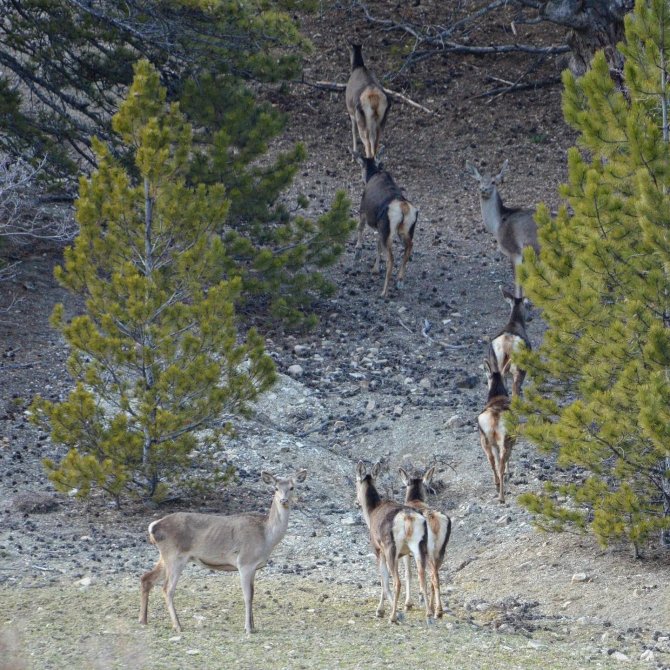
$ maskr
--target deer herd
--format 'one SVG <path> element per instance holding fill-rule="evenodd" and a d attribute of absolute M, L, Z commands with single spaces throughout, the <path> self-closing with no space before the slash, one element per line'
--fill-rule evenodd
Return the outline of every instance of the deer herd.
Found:
<path fill-rule="evenodd" d="M 155 582 L 162 581 L 166 607 L 175 631 L 182 630 L 173 602 L 177 582 L 185 566 L 191 561 L 213 570 L 239 572 L 245 607 L 245 631 L 250 634 L 255 630 L 252 610 L 255 572 L 266 564 L 271 553 L 286 533 L 295 485 L 306 481 L 307 470 L 300 470 L 291 478 L 280 478 L 262 471 L 261 480 L 275 489 L 268 515 L 246 513 L 226 516 L 179 512 L 168 515 L 148 525 L 149 540 L 160 551 L 155 567 L 141 577 L 140 623 L 147 624 L 149 594 Z M 439 574 L 451 533 L 451 518 L 427 504 L 426 499 L 435 471 L 435 465 L 422 473 L 398 471 L 406 489 L 405 502 L 383 499 L 375 483 L 382 467 L 379 462 L 369 470 L 362 461 L 356 466 L 356 498 L 369 532 L 381 581 L 381 593 L 376 615 L 383 618 L 387 601 L 390 609 L 389 621 L 395 623 L 403 616 L 398 611 L 401 588 L 400 559 L 404 559 L 406 582 L 405 609 L 411 609 L 411 560 L 416 564 L 418 584 L 427 622 L 443 616 Z M 477 419 L 481 445 L 493 471 L 495 487 L 500 503 L 505 503 L 505 475 L 515 437 L 506 430 L 505 415 L 511 404 L 504 378 L 511 374 L 513 396 L 520 395 L 525 373 L 514 360 L 514 353 L 531 346 L 525 327 L 530 320 L 527 301 L 516 279 L 516 268 L 522 261 L 525 247 L 540 253 L 533 209 L 506 208 L 498 191 L 509 163 L 506 159 L 498 175 L 482 174 L 468 161 L 465 168 L 478 183 L 483 224 L 495 239 L 501 252 L 510 259 L 514 276 L 514 294 L 500 288 L 511 309 L 509 320 L 491 340 L 484 363 L 488 381 L 487 403 Z M 381 139 L 392 100 L 373 73 L 365 67 L 361 45 L 351 45 L 351 72 L 345 91 L 346 107 L 351 120 L 352 154 L 362 165 L 363 185 L 356 250 L 358 260 L 366 225 L 377 231 L 377 251 L 373 271 L 378 274 L 383 254 L 386 270 L 381 296 L 387 298 L 394 265 L 392 243 L 396 236 L 402 241 L 404 251 L 395 286 L 401 290 L 411 252 L 419 212 L 378 159 L 382 150 Z M 364 148 L 364 155 L 357 150 L 357 131 Z"/>

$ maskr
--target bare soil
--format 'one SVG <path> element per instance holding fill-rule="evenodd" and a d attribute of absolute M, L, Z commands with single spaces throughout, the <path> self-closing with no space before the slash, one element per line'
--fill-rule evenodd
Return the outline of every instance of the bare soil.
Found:
<path fill-rule="evenodd" d="M 322 3 L 322 11 L 301 21 L 316 47 L 305 68 L 305 80 L 345 83 L 349 73 L 347 40 L 362 41 L 368 65 L 393 88 L 434 111 L 433 115 L 396 101 L 385 131 L 385 164 L 421 211 L 405 287 L 380 300 L 382 279 L 370 273 L 376 240 L 368 230 L 361 261 L 354 261 L 354 234 L 341 261 L 327 273 L 340 290 L 316 307 L 321 324 L 307 336 L 268 332 L 267 345 L 282 375 L 276 388 L 261 400 L 255 419 L 242 423 L 222 455 L 238 468 L 238 484 L 207 500 L 178 500 L 158 509 L 132 503 L 119 512 L 101 496 L 82 503 L 54 491 L 40 463 L 44 457 L 61 458 L 64 450 L 28 422 L 27 407 L 36 392 L 52 399 L 65 397 L 71 384 L 65 369 L 67 348 L 47 321 L 55 303 L 63 301 L 72 314 L 81 307 L 53 281 L 53 268 L 61 259 L 53 250 L 31 249 L 23 258 L 16 281 L 2 287 L 3 300 L 14 305 L 0 316 L 2 359 L 0 363 L 0 591 L 4 613 L 0 630 L 0 668 L 183 667 L 385 667 L 418 659 L 417 667 L 491 668 L 510 667 L 670 667 L 670 558 L 649 549 L 643 560 L 634 560 L 628 547 L 599 548 L 589 536 L 540 534 L 515 500 L 522 491 L 537 490 L 548 477 L 571 477 L 529 444 L 519 442 L 512 453 L 508 503 L 499 505 L 474 422 L 486 399 L 485 379 L 479 368 L 489 338 L 505 323 L 508 313 L 497 287 L 512 284 L 511 269 L 481 224 L 476 184 L 464 171 L 465 160 L 493 170 L 509 159 L 511 170 L 501 193 L 507 205 L 559 204 L 557 188 L 566 178 L 566 151 L 576 140 L 561 118 L 559 86 L 489 97 L 477 97 L 504 81 L 516 81 L 530 69 L 527 55 L 435 57 L 398 74 L 403 37 L 366 21 L 360 10 L 345 3 Z M 285 537 L 258 580 L 259 634 L 250 642 L 242 639 L 241 593 L 234 579 L 187 569 L 178 588 L 177 606 L 193 637 L 171 637 L 159 592 L 153 594 L 150 626 L 139 631 L 137 580 L 154 562 L 157 551 L 146 542 L 146 525 L 167 512 L 186 508 L 224 513 L 268 507 L 272 495 L 257 477 L 261 467 L 284 475 L 304 466 L 310 471 Z M 410 613 L 398 628 L 374 619 L 378 585 L 366 529 L 354 504 L 353 470 L 358 459 L 388 464 L 380 485 L 388 496 L 402 496 L 397 466 L 439 464 L 434 504 L 452 517 L 454 529 L 442 575 L 448 614 L 433 629 L 425 629 L 419 613 Z M 351 132 L 342 94 L 297 84 L 271 92 L 272 101 L 289 114 L 290 126 L 273 151 L 303 141 L 309 155 L 288 198 L 305 192 L 313 215 L 326 211 L 338 188 L 347 191 L 356 218 L 361 190 L 360 170 L 349 155 Z M 483 21 L 470 34 L 471 43 L 560 43 L 561 34 L 539 26 L 519 26 L 517 37 L 499 16 Z M 368 3 L 374 15 L 430 23 L 445 22 L 443 3 L 424 0 L 415 4 Z M 539 80 L 558 74 L 566 63 L 549 56 L 526 77 Z M 542 321 L 536 319 L 528 326 L 534 346 L 542 340 Z M 290 366 L 301 365 L 302 375 L 288 376 Z"/>

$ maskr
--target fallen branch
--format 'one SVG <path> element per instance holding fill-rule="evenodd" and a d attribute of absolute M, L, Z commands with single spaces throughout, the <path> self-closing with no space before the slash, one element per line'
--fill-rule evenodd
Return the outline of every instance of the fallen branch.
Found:
<path fill-rule="evenodd" d="M 488 97 L 493 98 L 509 93 L 527 90 L 533 90 L 553 86 L 561 82 L 560 76 L 547 79 L 521 84 L 513 84 L 508 86 L 496 88 L 474 96 L 475 99 Z"/>
<path fill-rule="evenodd" d="M 432 115 L 438 113 L 422 105 L 402 94 L 384 87 L 384 91 L 392 98 Z M 310 82 L 303 79 L 300 83 L 305 85 L 324 90 L 329 90 L 339 92 L 344 92 L 347 85 L 329 81 L 322 81 Z"/>

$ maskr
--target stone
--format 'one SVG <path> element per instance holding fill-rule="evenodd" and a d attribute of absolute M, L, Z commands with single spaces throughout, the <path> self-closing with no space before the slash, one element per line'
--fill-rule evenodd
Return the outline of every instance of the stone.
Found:
<path fill-rule="evenodd" d="M 574 573 L 571 579 L 572 584 L 573 583 L 583 583 L 591 580 L 590 579 L 586 573 Z"/>
<path fill-rule="evenodd" d="M 611 658 L 621 662 L 629 662 L 630 658 L 625 654 L 619 651 L 614 651 L 616 652 L 612 653 Z"/>
<path fill-rule="evenodd" d="M 403 407 L 400 405 L 398 405 L 393 408 L 393 415 L 398 417 L 402 415 L 403 413 Z"/>
<path fill-rule="evenodd" d="M 294 364 L 289 367 L 287 371 L 288 375 L 294 378 L 298 378 L 303 375 L 304 371 L 301 365 L 297 364 Z"/>
<path fill-rule="evenodd" d="M 445 423 L 445 427 L 451 429 L 462 427 L 466 422 L 464 418 L 457 414 L 447 419 Z"/>

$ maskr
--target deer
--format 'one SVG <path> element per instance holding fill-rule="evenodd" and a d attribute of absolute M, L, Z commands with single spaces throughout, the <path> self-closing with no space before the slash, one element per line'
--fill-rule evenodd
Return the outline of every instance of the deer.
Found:
<path fill-rule="evenodd" d="M 391 604 L 389 623 L 398 623 L 398 604 L 401 587 L 399 571 L 399 559 L 407 555 L 412 555 L 416 563 L 420 589 L 426 608 L 426 621 L 431 624 L 432 618 L 425 589 L 425 573 L 427 561 L 428 539 L 427 523 L 425 517 L 415 509 L 381 498 L 374 481 L 377 477 L 381 467 L 381 463 L 376 463 L 369 474 L 363 462 L 359 461 L 356 470 L 356 487 L 357 501 L 361 508 L 365 522 L 369 529 L 370 537 L 375 554 L 381 582 L 381 596 L 376 612 L 377 617 L 384 617 L 385 599 Z M 393 594 L 390 589 L 389 576 L 393 579 Z"/>
<path fill-rule="evenodd" d="M 515 294 L 518 298 L 522 297 L 522 289 L 516 277 L 516 270 L 523 260 L 523 252 L 526 247 L 532 247 L 537 255 L 541 252 L 537 237 L 537 228 L 534 218 L 534 209 L 509 208 L 504 205 L 497 188 L 502 182 L 510 161 L 505 160 L 499 173 L 494 176 L 488 173 L 482 174 L 467 160 L 465 169 L 479 182 L 480 203 L 483 221 L 486 228 L 495 238 L 501 252 L 510 259 L 514 278 Z"/>
<path fill-rule="evenodd" d="M 261 472 L 261 479 L 266 484 L 274 486 L 274 495 L 268 515 L 245 513 L 225 516 L 201 513 L 179 512 L 173 513 L 151 523 L 148 528 L 149 539 L 158 549 L 160 556 L 154 568 L 141 577 L 141 603 L 139 621 L 142 625 L 147 623 L 149 594 L 156 581 L 163 580 L 163 594 L 174 631 L 181 632 L 182 628 L 174 606 L 173 599 L 178 580 L 185 566 L 191 561 L 213 570 L 239 572 L 245 606 L 245 630 L 248 635 L 255 631 L 252 607 L 256 571 L 265 566 L 271 553 L 286 533 L 295 484 L 304 482 L 308 471 L 301 469 L 291 478 L 279 478 L 268 472 Z"/>
<path fill-rule="evenodd" d="M 423 515 L 427 522 L 428 540 L 427 560 L 431 579 L 431 595 L 429 603 L 429 608 L 436 618 L 441 618 L 444 614 L 440 590 L 439 570 L 444 560 L 447 546 L 451 533 L 451 521 L 448 516 L 429 507 L 426 502 L 426 496 L 431 484 L 435 471 L 434 465 L 422 474 L 411 476 L 401 467 L 399 473 L 406 487 L 405 504 L 417 510 Z M 409 610 L 412 606 L 411 599 L 411 567 L 409 557 L 405 557 L 406 589 L 405 608 Z"/>
<path fill-rule="evenodd" d="M 373 159 L 379 151 L 382 131 L 385 125 L 390 104 L 390 100 L 375 75 L 366 68 L 363 58 L 361 45 L 351 44 L 350 49 L 351 72 L 345 90 L 345 98 L 347 110 L 351 120 L 353 147 L 353 152 L 357 151 L 356 127 L 358 127 L 360 138 L 364 146 L 365 156 Z"/>
<path fill-rule="evenodd" d="M 377 255 L 372 270 L 375 274 L 379 274 L 382 249 L 386 257 L 386 270 L 384 283 L 380 297 L 386 298 L 393 269 L 394 261 L 392 249 L 393 239 L 397 236 L 403 243 L 404 251 L 396 282 L 396 288 L 403 289 L 406 266 L 412 253 L 414 233 L 418 219 L 418 210 L 406 197 L 403 190 L 397 185 L 389 172 L 374 158 L 364 157 L 356 151 L 355 156 L 361 164 L 364 187 L 360 207 L 360 215 L 355 255 L 356 260 L 360 258 L 363 235 L 366 224 L 377 231 Z"/>
<path fill-rule="evenodd" d="M 505 504 L 505 493 L 504 478 L 507 466 L 515 440 L 506 430 L 504 416 L 510 406 L 510 399 L 500 370 L 491 364 L 489 360 L 485 360 L 484 364 L 487 371 L 488 390 L 487 403 L 483 411 L 479 414 L 477 419 L 481 445 L 493 471 L 495 485 L 500 503 Z"/>
<path fill-rule="evenodd" d="M 523 382 L 527 373 L 512 361 L 512 354 L 524 347 L 530 350 L 532 346 L 526 331 L 526 323 L 532 320 L 529 312 L 528 299 L 521 297 L 517 297 L 504 289 L 503 287 L 499 287 L 504 299 L 509 305 L 511 310 L 509 319 L 506 324 L 491 341 L 489 345 L 488 358 L 490 368 L 499 370 L 504 378 L 507 373 L 511 373 L 513 382 L 512 387 L 512 396 L 520 396 Z"/>

